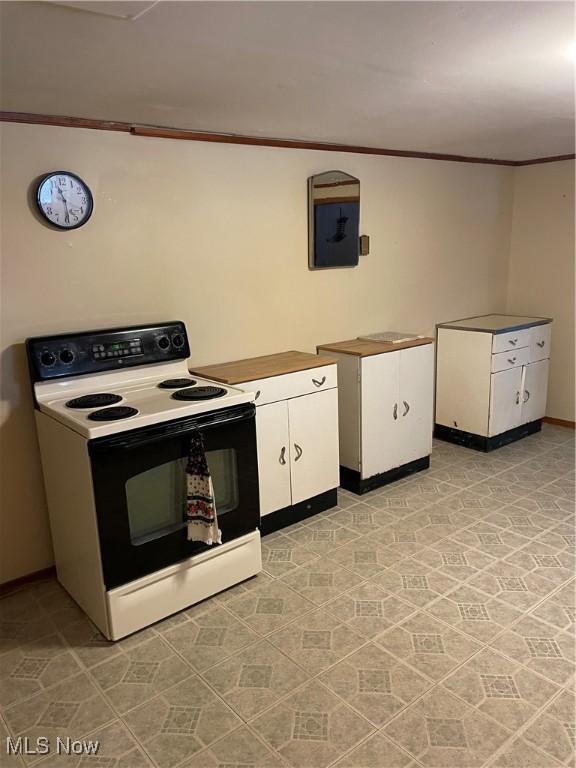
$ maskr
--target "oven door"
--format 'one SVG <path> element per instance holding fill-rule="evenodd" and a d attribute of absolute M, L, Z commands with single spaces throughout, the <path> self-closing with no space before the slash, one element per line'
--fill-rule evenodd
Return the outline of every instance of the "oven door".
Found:
<path fill-rule="evenodd" d="M 208 549 L 205 544 L 187 541 L 186 508 L 186 466 L 191 435 L 198 431 L 202 434 L 214 490 L 218 523 L 222 533 L 222 544 L 257 529 L 259 522 L 259 505 L 255 415 L 255 406 L 247 404 L 92 440 L 89 444 L 104 577 L 106 589 L 114 588 Z"/>

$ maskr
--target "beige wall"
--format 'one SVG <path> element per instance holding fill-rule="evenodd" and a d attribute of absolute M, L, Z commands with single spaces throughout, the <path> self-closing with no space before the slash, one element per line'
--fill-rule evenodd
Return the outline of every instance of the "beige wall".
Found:
<path fill-rule="evenodd" d="M 553 318 L 551 363 L 547 409 L 547 416 L 575 421 L 574 395 L 575 338 L 574 333 L 574 161 L 562 161 L 552 163 L 515 168 L 514 197 L 507 302 L 507 311 L 516 314 L 547 316 Z"/>
<path fill-rule="evenodd" d="M 4 124 L 2 146 L 2 442 L 4 447 L 0 544 L 0 582 L 49 566 L 52 558 L 23 343 L 27 335 L 167 319 L 183 319 L 188 326 L 194 363 L 200 364 L 290 349 L 313 350 L 315 345 L 385 328 L 431 333 L 436 322 L 505 309 L 513 172 L 508 168 L 470 164 L 138 138 L 124 134 L 62 128 Z M 307 176 L 330 169 L 341 169 L 361 178 L 362 187 L 362 232 L 371 235 L 371 253 L 354 269 L 310 272 L 307 267 Z M 28 204 L 29 185 L 38 175 L 57 168 L 75 171 L 89 183 L 96 199 L 92 221 L 75 232 L 56 232 L 39 223 Z"/>

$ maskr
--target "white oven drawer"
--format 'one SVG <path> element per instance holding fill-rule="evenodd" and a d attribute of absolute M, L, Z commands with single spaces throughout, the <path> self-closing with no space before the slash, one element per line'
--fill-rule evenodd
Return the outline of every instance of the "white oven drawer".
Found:
<path fill-rule="evenodd" d="M 492 352 L 497 353 L 518 349 L 530 346 L 532 328 L 528 328 L 500 334 L 493 335 Z"/>
<path fill-rule="evenodd" d="M 257 530 L 173 565 L 106 592 L 110 630 L 102 626 L 98 626 L 109 639 L 117 640 L 197 603 L 257 574 L 262 570 L 260 536 Z"/>
<path fill-rule="evenodd" d="M 256 406 L 264 405 L 270 403 L 288 399 L 327 389 L 335 388 L 337 384 L 337 366 L 334 364 L 297 372 L 242 383 L 234 386 L 246 391 L 254 392 Z"/>
<path fill-rule="evenodd" d="M 492 355 L 492 363 L 491 372 L 495 373 L 527 364 L 530 360 L 530 347 L 525 347 L 520 349 L 497 353 Z"/>
<path fill-rule="evenodd" d="M 534 326 L 531 330 L 530 357 L 530 362 L 536 362 L 550 357 L 551 335 L 551 324 L 549 323 L 544 325 Z"/>

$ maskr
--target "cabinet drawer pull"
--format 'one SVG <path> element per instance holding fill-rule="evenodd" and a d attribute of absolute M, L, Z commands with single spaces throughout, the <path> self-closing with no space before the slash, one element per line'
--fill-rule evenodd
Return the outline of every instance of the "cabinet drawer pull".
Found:
<path fill-rule="evenodd" d="M 394 420 L 397 420 L 398 416 L 398 408 L 397 403 L 395 403 L 393 409 L 393 416 Z"/>
<path fill-rule="evenodd" d="M 279 462 L 281 465 L 285 465 L 286 463 L 285 455 L 286 449 L 286 448 L 287 447 L 283 446 L 280 453 Z"/>
<path fill-rule="evenodd" d="M 255 394 L 255 398 L 253 399 L 257 400 L 260 396 L 261 395 L 261 391 L 259 389 Z"/>
<path fill-rule="evenodd" d="M 528 401 L 530 397 L 530 392 L 527 390 L 525 390 L 524 393 L 523 403 L 529 402 Z"/>
<path fill-rule="evenodd" d="M 326 376 L 323 376 L 321 380 L 318 380 L 313 378 L 312 380 L 313 384 L 317 387 L 321 387 L 326 381 Z"/>
<path fill-rule="evenodd" d="M 408 403 L 404 400 L 403 402 L 405 409 L 403 414 L 401 415 L 405 416 L 407 415 L 410 409 L 410 407 Z"/>
<path fill-rule="evenodd" d="M 545 341 L 542 340 L 542 341 L 537 342 L 537 346 L 541 348 L 543 348 L 545 345 Z"/>
<path fill-rule="evenodd" d="M 510 339 L 508 340 L 510 345 L 515 346 L 517 344 L 518 340 L 518 338 L 514 338 L 516 339 Z"/>
<path fill-rule="evenodd" d="M 516 362 L 517 358 L 515 357 L 511 358 L 508 358 L 507 361 L 512 365 Z"/>
<path fill-rule="evenodd" d="M 299 460 L 302 456 L 303 452 L 302 448 L 297 444 L 295 442 L 294 446 L 296 453 L 295 462 Z"/>

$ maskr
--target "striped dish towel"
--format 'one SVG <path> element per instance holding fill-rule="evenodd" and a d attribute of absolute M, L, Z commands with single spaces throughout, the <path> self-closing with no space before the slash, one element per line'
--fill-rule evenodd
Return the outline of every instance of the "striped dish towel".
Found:
<path fill-rule="evenodd" d="M 212 480 L 208 466 L 202 437 L 200 433 L 194 433 L 190 440 L 188 464 L 186 468 L 187 488 L 187 503 L 186 507 L 187 537 L 189 541 L 196 541 L 211 545 L 221 543 L 221 532 L 218 525 Z"/>

